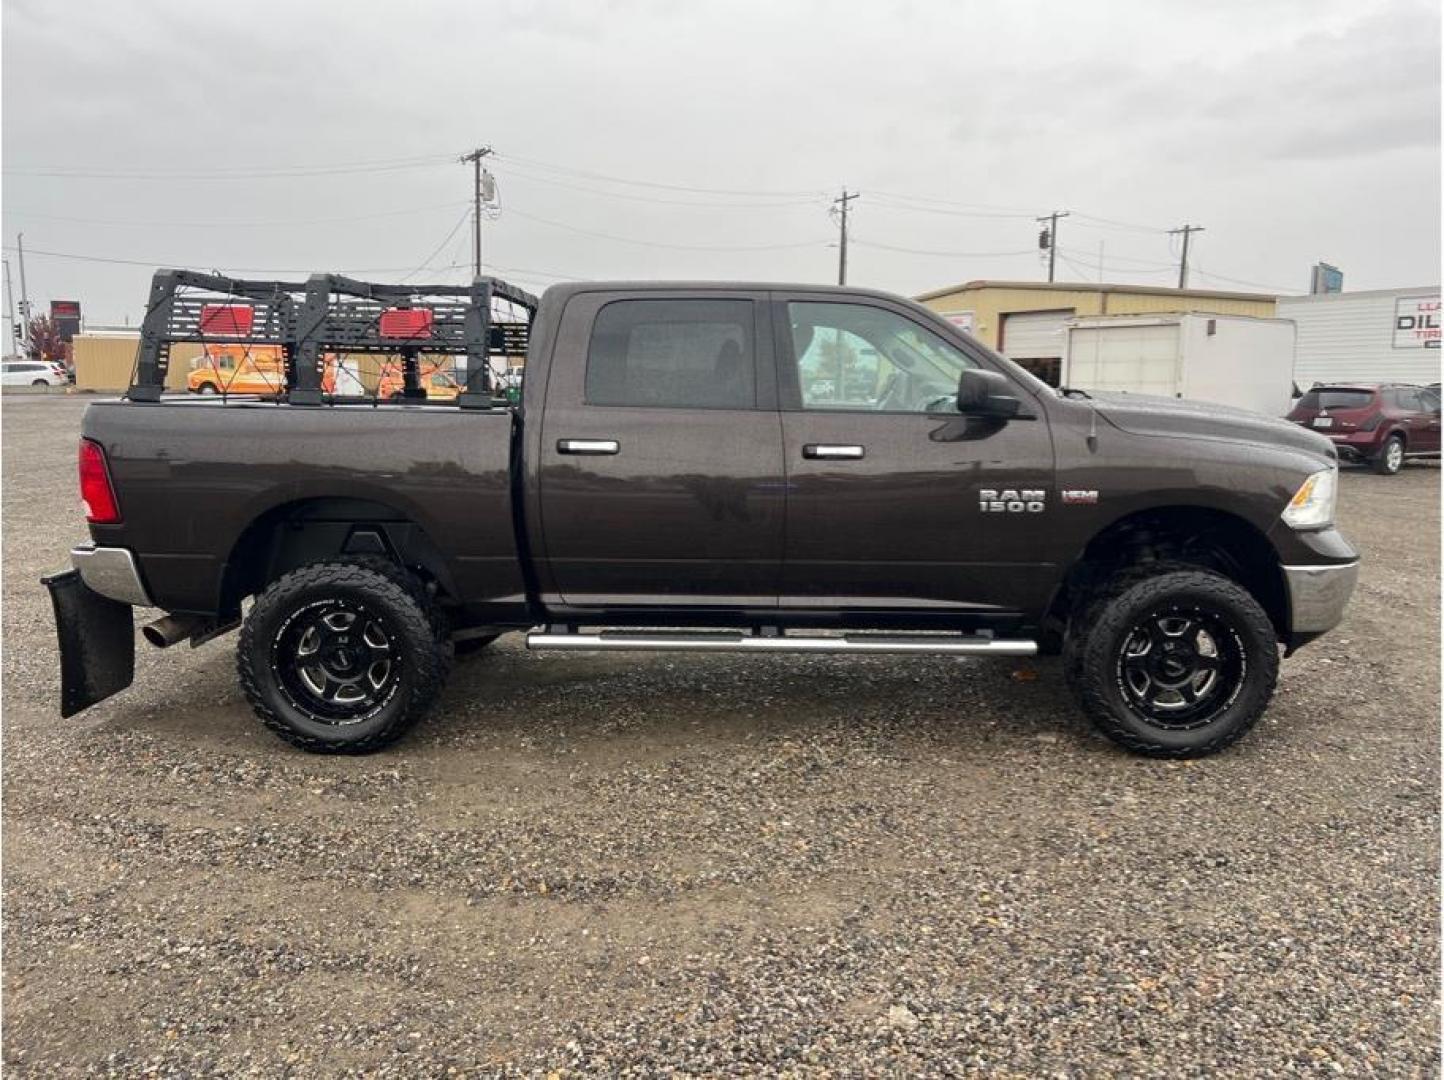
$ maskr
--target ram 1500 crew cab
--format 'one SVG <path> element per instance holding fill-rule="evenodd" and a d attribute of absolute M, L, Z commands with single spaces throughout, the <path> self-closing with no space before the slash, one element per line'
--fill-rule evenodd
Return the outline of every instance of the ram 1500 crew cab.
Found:
<path fill-rule="evenodd" d="M 1328 440 L 1279 419 L 1175 400 L 1056 392 L 918 304 L 871 290 L 771 284 L 595 283 L 553 286 L 538 301 L 489 278 L 448 294 L 320 276 L 292 285 L 163 272 L 156 279 L 135 384 L 125 400 L 94 403 L 84 417 L 79 470 L 92 542 L 72 551 L 73 570 L 50 577 L 63 653 L 63 712 L 75 712 L 131 683 L 135 606 L 160 609 L 143 631 L 153 643 L 200 642 L 239 625 L 238 678 L 258 716 L 281 737 L 312 752 L 368 752 L 396 740 L 436 696 L 454 657 L 511 630 L 542 650 L 646 650 L 1063 656 L 1062 670 L 1094 724 L 1130 751 L 1178 758 L 1219 751 L 1246 733 L 1268 705 L 1284 655 L 1337 624 L 1355 583 L 1359 557 L 1333 525 L 1338 461 Z M 199 327 L 230 307 L 224 339 L 280 343 L 289 358 L 283 400 L 165 398 L 159 393 L 169 341 L 208 339 Z M 409 375 L 396 403 L 325 393 L 322 358 L 351 351 L 401 354 Z M 427 403 L 415 357 L 426 352 L 469 353 L 465 390 L 454 400 Z M 525 337 L 525 388 L 517 405 L 489 395 L 485 363 Z M 504 300 L 529 318 L 503 325 L 494 312 Z"/>

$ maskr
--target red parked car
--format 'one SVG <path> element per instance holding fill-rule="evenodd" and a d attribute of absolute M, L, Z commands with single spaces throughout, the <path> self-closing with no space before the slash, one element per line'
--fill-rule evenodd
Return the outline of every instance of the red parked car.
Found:
<path fill-rule="evenodd" d="M 1379 474 L 1392 475 L 1398 472 L 1407 458 L 1440 456 L 1441 446 L 1440 389 L 1399 384 L 1355 385 L 1315 385 L 1299 398 L 1287 419 L 1331 438 L 1342 460 L 1369 463 Z"/>

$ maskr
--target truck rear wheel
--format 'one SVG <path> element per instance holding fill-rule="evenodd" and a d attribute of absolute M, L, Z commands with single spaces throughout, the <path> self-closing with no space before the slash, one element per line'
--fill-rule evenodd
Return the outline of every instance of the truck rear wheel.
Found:
<path fill-rule="evenodd" d="M 1090 606 L 1071 651 L 1069 676 L 1091 721 L 1105 735 L 1131 751 L 1155 757 L 1184 758 L 1206 756 L 1230 746 L 1249 731 L 1269 704 L 1277 678 L 1279 660 L 1275 631 L 1266 613 L 1247 591 L 1227 577 L 1201 569 L 1172 569 L 1143 579 L 1128 574 Z"/>
<path fill-rule="evenodd" d="M 238 673 L 242 690 L 262 722 L 283 739 L 309 752 L 367 754 L 401 737 L 427 709 L 443 687 L 453 657 L 444 618 L 418 582 L 399 567 L 379 566 L 365 560 L 316 562 L 281 576 L 258 597 L 242 629 L 238 650 Z"/>

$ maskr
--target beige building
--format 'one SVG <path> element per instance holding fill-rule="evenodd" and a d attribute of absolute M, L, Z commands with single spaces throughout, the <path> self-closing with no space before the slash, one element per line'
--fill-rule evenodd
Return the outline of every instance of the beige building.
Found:
<path fill-rule="evenodd" d="M 1189 313 L 1275 317 L 1276 296 L 1251 293 L 1109 284 L 1024 282 L 979 280 L 926 293 L 916 299 L 1055 386 L 1060 373 L 1067 320 L 1081 316 Z"/>
<path fill-rule="evenodd" d="M 139 333 L 111 332 L 78 334 L 72 341 L 72 356 L 78 389 L 110 393 L 124 392 L 130 385 L 139 347 Z M 172 347 L 166 383 L 168 388 L 184 390 L 191 367 L 190 361 L 201 354 L 202 346 L 198 344 L 178 343 Z"/>

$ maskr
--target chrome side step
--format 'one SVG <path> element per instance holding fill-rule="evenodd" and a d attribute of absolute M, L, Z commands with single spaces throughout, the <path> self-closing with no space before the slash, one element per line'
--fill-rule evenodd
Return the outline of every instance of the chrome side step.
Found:
<path fill-rule="evenodd" d="M 1033 656 L 1039 651 L 1035 640 L 1003 640 L 985 636 L 931 635 L 883 635 L 879 634 L 828 636 L 753 635 L 740 632 L 638 632 L 606 630 L 595 633 L 555 632 L 549 629 L 529 631 L 526 640 L 528 649 L 608 651 L 636 651 L 822 653 L 932 655 Z"/>

